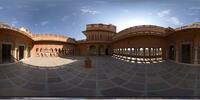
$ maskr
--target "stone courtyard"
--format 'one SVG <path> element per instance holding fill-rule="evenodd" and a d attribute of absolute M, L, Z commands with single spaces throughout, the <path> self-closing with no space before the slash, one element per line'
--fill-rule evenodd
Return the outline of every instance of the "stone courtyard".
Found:
<path fill-rule="evenodd" d="M 69 63 L 63 63 L 59 65 L 52 67 L 41 67 L 34 65 L 29 64 L 31 63 L 19 62 L 0 66 L 0 96 L 49 96 L 86 97 L 84 96 L 91 97 L 112 97 L 114 96 L 119 97 L 148 96 L 167 97 L 165 96 L 175 97 L 179 96 L 184 97 L 189 97 L 200 96 L 200 66 L 193 66 L 178 64 L 169 61 L 165 61 L 160 63 L 144 64 L 136 64 L 123 61 L 107 56 L 97 57 L 98 56 L 91 57 L 93 67 L 90 69 L 84 68 L 84 61 L 85 57 L 75 56 L 70 57 L 59 58 L 61 59 L 68 59 Z M 47 62 L 52 63 L 52 61 L 45 61 L 45 59 L 39 61 L 43 62 Z"/>

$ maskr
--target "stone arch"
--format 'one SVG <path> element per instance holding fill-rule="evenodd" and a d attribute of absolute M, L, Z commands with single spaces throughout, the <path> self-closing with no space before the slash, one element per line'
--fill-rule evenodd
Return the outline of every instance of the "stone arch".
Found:
<path fill-rule="evenodd" d="M 57 52 L 57 48 L 55 48 L 54 51 Z"/>
<path fill-rule="evenodd" d="M 36 48 L 36 52 L 38 52 L 39 48 Z"/>
<path fill-rule="evenodd" d="M 91 45 L 90 47 L 89 45 L 89 54 L 92 55 L 97 55 L 97 49 L 95 45 Z"/>
<path fill-rule="evenodd" d="M 100 45 L 99 48 L 99 55 L 105 55 L 105 47 L 102 45 Z"/>
<path fill-rule="evenodd" d="M 61 53 L 61 49 L 60 48 L 58 49 L 59 55 Z"/>
<path fill-rule="evenodd" d="M 40 48 L 40 52 L 44 51 L 42 50 L 44 49 Z"/>
<path fill-rule="evenodd" d="M 64 55 L 64 49 L 63 47 L 61 53 L 62 51 L 62 55 Z"/>
<path fill-rule="evenodd" d="M 50 50 L 53 54 L 53 48 L 52 48 Z"/>
<path fill-rule="evenodd" d="M 105 55 L 109 55 L 112 54 L 113 51 L 112 50 L 110 46 L 107 46 L 105 49 Z"/>

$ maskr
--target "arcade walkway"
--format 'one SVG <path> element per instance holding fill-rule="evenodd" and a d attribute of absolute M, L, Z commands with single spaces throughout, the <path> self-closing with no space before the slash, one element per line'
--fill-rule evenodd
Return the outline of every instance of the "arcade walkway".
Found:
<path fill-rule="evenodd" d="M 89 69 L 85 69 L 83 66 L 84 62 L 84 57 L 68 57 L 65 59 L 73 59 L 73 62 L 55 67 L 50 67 L 42 68 L 22 63 L 11 64 L 11 65 L 0 66 L 0 96 L 80 96 L 119 96 L 170 96 L 200 96 L 200 67 L 181 65 L 170 62 L 165 62 L 153 64 L 138 64 L 130 63 L 119 60 L 109 57 L 91 57 L 93 64 L 93 68 Z"/>

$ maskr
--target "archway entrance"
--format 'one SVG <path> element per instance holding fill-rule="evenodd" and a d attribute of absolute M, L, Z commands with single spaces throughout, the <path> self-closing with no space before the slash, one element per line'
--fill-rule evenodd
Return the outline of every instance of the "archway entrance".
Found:
<path fill-rule="evenodd" d="M 11 45 L 5 44 L 3 44 L 2 47 L 2 61 L 3 63 L 7 63 L 11 62 Z"/>
<path fill-rule="evenodd" d="M 106 48 L 105 53 L 107 55 L 109 55 L 109 50 L 110 49 Z"/>
<path fill-rule="evenodd" d="M 170 46 L 169 49 L 169 59 L 174 60 L 175 60 L 175 50 L 174 46 Z"/>
<path fill-rule="evenodd" d="M 23 59 L 24 57 L 24 46 L 19 46 L 19 60 Z"/>
<path fill-rule="evenodd" d="M 105 50 L 103 45 L 100 45 L 99 48 L 99 55 L 105 55 Z"/>
<path fill-rule="evenodd" d="M 182 56 L 182 62 L 185 63 L 191 63 L 190 59 L 191 57 L 191 45 L 189 44 L 182 44 L 182 49 L 181 47 L 182 54 L 181 52 Z"/>
<path fill-rule="evenodd" d="M 97 55 L 97 53 L 96 46 L 93 45 L 89 47 L 89 54 L 92 55 Z"/>

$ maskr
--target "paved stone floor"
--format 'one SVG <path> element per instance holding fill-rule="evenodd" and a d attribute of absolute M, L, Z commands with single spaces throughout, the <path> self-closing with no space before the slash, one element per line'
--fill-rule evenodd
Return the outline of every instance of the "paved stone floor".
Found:
<path fill-rule="evenodd" d="M 158 97 L 167 96 L 200 96 L 200 66 L 189 66 L 177 64 L 168 61 L 160 63 L 152 64 L 136 64 L 130 63 L 115 59 L 111 57 L 91 57 L 93 64 L 93 68 L 89 69 L 86 69 L 83 67 L 84 63 L 84 57 L 67 57 L 67 59 L 77 60 L 65 65 L 53 67 L 43 67 L 43 68 L 23 63 L 19 63 L 0 66 L 0 96 L 76 96 L 80 97 L 85 96 L 92 96 L 96 97 L 107 96 L 115 96 L 119 97 L 130 96 L 160 96 Z"/>
<path fill-rule="evenodd" d="M 63 58 L 59 57 L 42 57 L 44 58 L 38 57 L 32 57 L 34 58 L 24 59 L 23 58 L 22 63 L 25 63 L 30 65 L 44 67 L 48 67 L 61 66 L 67 64 L 72 63 L 76 61 L 76 59 L 66 59 L 64 56 Z"/>

